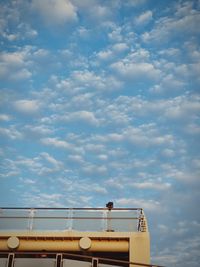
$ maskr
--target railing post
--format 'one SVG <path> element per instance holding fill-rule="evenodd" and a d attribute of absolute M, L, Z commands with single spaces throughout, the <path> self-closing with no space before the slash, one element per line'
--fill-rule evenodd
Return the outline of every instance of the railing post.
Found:
<path fill-rule="evenodd" d="M 92 258 L 92 267 L 98 267 L 98 262 L 99 264 L 98 259 L 98 258 Z"/>
<path fill-rule="evenodd" d="M 62 254 L 56 254 L 56 267 L 62 267 L 63 264 L 61 263 L 63 263 L 62 258 Z"/>
<path fill-rule="evenodd" d="M 109 202 L 106 204 L 107 210 L 108 208 L 107 215 L 107 230 L 108 232 L 112 232 L 113 230 L 111 224 L 111 212 L 113 208 L 113 202 Z"/>
<path fill-rule="evenodd" d="M 112 231 L 111 226 L 111 212 L 112 211 L 108 210 L 107 215 L 107 230 L 108 232 Z"/>
<path fill-rule="evenodd" d="M 13 267 L 14 265 L 13 266 L 14 262 L 14 253 L 9 253 L 8 256 L 7 266 L 5 267 Z"/>
<path fill-rule="evenodd" d="M 33 229 L 33 222 L 36 210 L 35 212 L 35 209 L 30 209 L 29 214 L 28 229 L 28 230 L 32 231 Z"/>
<path fill-rule="evenodd" d="M 68 219 L 68 225 L 67 229 L 70 230 L 74 229 L 73 228 L 73 209 L 69 209 L 68 212 L 68 216 L 67 221 Z"/>

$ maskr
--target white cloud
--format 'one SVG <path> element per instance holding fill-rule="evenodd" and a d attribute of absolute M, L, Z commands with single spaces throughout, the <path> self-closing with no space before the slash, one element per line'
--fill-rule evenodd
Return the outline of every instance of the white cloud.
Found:
<path fill-rule="evenodd" d="M 79 26 L 79 29 L 77 31 L 81 38 L 89 38 L 90 34 L 90 30 L 86 28 L 81 26 L 80 28 Z"/>
<path fill-rule="evenodd" d="M 38 36 L 38 32 L 34 29 L 27 23 L 25 22 L 21 22 L 20 24 L 20 9 L 22 12 L 22 9 L 26 10 L 26 3 L 22 3 L 23 7 L 19 5 L 21 5 L 20 1 L 19 1 L 15 3 L 16 5 L 15 7 L 13 1 L 13 10 L 12 8 L 7 10 L 7 14 L 4 14 L 4 25 L 2 28 L 0 24 L 0 31 L 2 35 L 2 37 L 6 39 L 10 42 L 14 42 L 20 40 L 28 39 L 32 39 Z M 10 29 L 9 26 L 10 22 L 11 23 L 16 25 Z M 4 9 L 3 13 L 5 11 Z M 1 25 L 1 21 L 0 23 Z"/>
<path fill-rule="evenodd" d="M 109 39 L 114 42 L 117 43 L 115 42 L 119 42 L 119 43 L 123 41 L 122 31 L 121 27 L 118 27 L 116 28 L 111 32 L 108 34 Z"/>
<path fill-rule="evenodd" d="M 138 63 L 145 62 L 149 63 L 150 59 L 150 52 L 147 50 L 142 48 L 139 48 L 132 50 L 125 59 L 126 63 L 127 62 L 133 63 L 131 62 Z"/>
<path fill-rule="evenodd" d="M 86 70 L 82 71 L 83 70 L 79 71 L 73 71 L 70 76 L 70 78 L 64 80 L 58 81 L 56 87 L 60 89 L 65 90 L 65 92 L 71 95 L 83 94 L 84 91 L 86 91 L 86 94 L 90 92 L 94 93 L 101 92 L 109 92 L 117 90 L 121 88 L 123 84 L 120 80 L 117 79 L 117 77 L 110 75 L 105 75 L 105 73 L 99 73 L 97 74 L 91 71 Z"/>
<path fill-rule="evenodd" d="M 19 156 L 14 162 L 18 167 L 19 165 L 27 168 L 31 170 L 32 171 L 36 172 L 42 168 L 42 163 L 38 161 L 38 158 L 28 158 L 23 156 Z"/>
<path fill-rule="evenodd" d="M 108 19 L 110 20 L 112 18 L 113 14 L 112 15 L 111 5 L 101 1 L 91 0 L 83 0 L 85 1 L 77 0 L 72 0 L 72 1 L 76 6 L 81 14 L 84 14 L 90 22 L 90 24 L 92 24 L 96 25 L 97 21 L 99 26 L 100 24 Z"/>
<path fill-rule="evenodd" d="M 101 60 L 107 60 L 105 61 L 112 59 L 113 59 L 113 52 L 111 50 L 107 50 L 105 51 L 100 51 L 97 55 L 97 57 Z"/>
<path fill-rule="evenodd" d="M 148 182 L 133 183 L 129 185 L 139 189 L 146 189 L 161 190 L 168 190 L 171 186 L 171 184 L 169 183 L 152 182 L 151 182 L 147 181 Z"/>
<path fill-rule="evenodd" d="M 101 136 L 99 136 L 96 138 L 104 142 L 111 142 L 109 141 L 121 143 L 122 142 L 128 142 L 129 144 L 141 147 L 142 147 L 165 146 L 174 144 L 174 136 L 170 134 L 164 134 L 160 133 L 155 125 L 149 124 L 145 124 L 147 125 L 142 125 L 138 127 L 130 127 L 126 128 L 120 133 L 111 133 L 107 135 Z"/>
<path fill-rule="evenodd" d="M 163 150 L 162 153 L 163 156 L 167 157 L 171 158 L 169 157 L 174 157 L 175 155 L 175 151 L 173 149 L 169 149 L 167 148 Z"/>
<path fill-rule="evenodd" d="M 122 136 L 124 135 L 116 133 L 112 133 L 107 136 L 107 140 L 114 141 L 118 141 L 116 142 L 121 141 L 122 141 L 124 137 Z"/>
<path fill-rule="evenodd" d="M 107 172 L 107 167 L 103 165 L 98 166 L 93 164 L 86 164 L 82 169 L 84 173 L 86 173 L 88 175 L 105 175 Z"/>
<path fill-rule="evenodd" d="M 34 192 L 34 194 L 32 193 L 33 194 L 24 193 L 24 195 L 22 196 L 24 203 L 30 203 L 30 206 L 39 207 L 61 207 L 63 206 L 62 203 L 63 202 L 62 199 L 64 197 L 62 194 L 52 193 L 47 194 L 49 193 Z"/>
<path fill-rule="evenodd" d="M 7 41 L 14 41 L 18 39 L 19 37 L 19 35 L 17 34 L 8 34 L 4 33 L 3 36 L 5 38 L 9 40 Z"/>
<path fill-rule="evenodd" d="M 191 118 L 195 119 L 200 110 L 199 97 L 195 95 L 192 95 L 188 97 L 182 96 L 174 98 L 172 102 L 171 100 L 171 106 L 170 104 L 167 110 L 166 108 L 165 115 L 165 116 L 171 119 L 186 119 Z"/>
<path fill-rule="evenodd" d="M 144 98 L 140 96 L 135 97 L 123 96 L 118 97 L 114 103 L 120 111 L 122 108 L 123 112 L 127 112 L 127 114 L 137 114 L 137 116 L 145 117 L 149 115 L 147 114 L 152 114 L 156 115 L 158 119 L 164 121 L 168 120 L 172 121 L 173 120 L 177 120 L 181 122 L 183 120 L 188 120 L 192 125 L 192 121 L 196 126 L 196 119 L 197 119 L 200 107 L 199 102 L 199 96 L 195 94 L 183 94 L 173 98 L 167 99 L 169 98 L 163 99 L 152 99 L 152 100 Z"/>
<path fill-rule="evenodd" d="M 148 167 L 153 165 L 156 164 L 156 160 L 153 159 L 149 160 L 144 160 L 134 159 L 132 163 L 131 164 L 134 169 L 139 168 L 139 169 L 142 168 L 143 170 Z M 144 173 L 140 173 L 139 177 L 140 176 L 141 178 L 141 176 L 145 178 L 148 176 Z"/>
<path fill-rule="evenodd" d="M 69 113 L 70 114 L 66 115 L 66 121 L 76 121 L 85 122 L 91 125 L 93 125 L 98 126 L 99 122 L 98 120 L 93 113 L 94 112 L 84 111 L 86 110 L 81 110 L 81 111 Z"/>
<path fill-rule="evenodd" d="M 69 155 L 68 158 L 70 161 L 81 164 L 85 162 L 84 161 L 81 155 Z"/>
<path fill-rule="evenodd" d="M 4 128 L 0 127 L 0 135 L 7 137 L 13 140 L 21 139 L 23 138 L 23 134 L 17 130 L 16 130 L 14 126 L 12 126 L 8 128 Z"/>
<path fill-rule="evenodd" d="M 125 186 L 124 182 L 122 185 L 121 179 L 111 178 L 107 180 L 106 183 L 109 187 L 114 188 L 112 189 L 123 190 Z"/>
<path fill-rule="evenodd" d="M 93 185 L 91 189 L 92 190 L 96 193 L 103 194 L 107 194 L 108 193 L 106 188 L 99 185 Z"/>
<path fill-rule="evenodd" d="M 53 146 L 59 148 L 67 149 L 71 149 L 72 147 L 73 146 L 69 143 L 65 141 L 57 139 L 58 138 L 42 138 L 41 141 L 43 144 Z"/>
<path fill-rule="evenodd" d="M 99 159 L 104 161 L 108 160 L 108 156 L 104 154 L 100 154 L 98 157 Z"/>
<path fill-rule="evenodd" d="M 117 52 L 121 52 L 125 51 L 129 48 L 127 44 L 125 43 L 117 43 L 113 45 L 112 49 Z"/>
<path fill-rule="evenodd" d="M 142 37 L 144 41 L 150 42 L 151 41 L 159 42 L 159 43 L 163 41 L 169 40 L 174 37 L 177 38 L 177 36 L 184 36 L 188 38 L 191 34 L 198 34 L 199 32 L 199 28 L 195 26 L 200 24 L 200 20 L 199 11 L 192 9 L 192 5 L 188 5 L 187 9 L 187 13 L 183 12 L 179 12 L 180 8 L 181 8 L 180 5 L 177 5 L 177 12 L 174 16 L 166 17 L 162 17 L 156 22 L 156 26 L 152 31 L 144 33 Z M 184 5 L 184 2 L 182 2 L 181 5 Z"/>
<path fill-rule="evenodd" d="M 158 52 L 159 55 L 170 57 L 174 57 L 173 58 L 179 55 L 180 55 L 181 51 L 180 49 L 176 48 L 167 48 L 169 49 L 165 49 Z"/>
<path fill-rule="evenodd" d="M 90 206 L 90 205 L 92 198 L 91 196 L 80 196 L 80 201 L 86 204 L 88 205 L 86 206 Z"/>
<path fill-rule="evenodd" d="M 196 235 L 196 232 L 198 232 L 198 228 L 194 228 L 196 229 L 194 230 L 195 234 L 191 233 L 191 230 L 188 236 L 184 235 L 168 240 L 169 243 L 162 249 L 159 248 L 157 253 L 153 256 L 154 262 L 160 263 L 160 264 L 168 266 L 191 266 L 198 267 L 199 263 L 199 252 L 198 254 L 199 248 L 200 240 L 199 236 Z M 168 233 L 170 232 L 171 234 L 171 228 L 167 234 L 167 229 L 164 229 L 163 225 L 161 227 L 165 234 L 163 235 L 166 237 L 171 237 L 172 235 Z M 188 224 L 187 229 L 193 229 L 192 224 L 190 224 L 190 227 Z M 193 251 L 193 256 L 191 260 L 191 257 L 191 251 Z M 175 232 L 176 231 L 174 231 L 173 236 Z M 177 231 L 179 230 L 178 228 Z"/>
<path fill-rule="evenodd" d="M 71 21 L 76 21 L 77 19 L 76 7 L 68 0 L 42 0 L 44 1 L 36 0 L 32 0 L 32 8 L 37 11 L 48 25 L 61 25 Z"/>
<path fill-rule="evenodd" d="M 195 123 L 190 123 L 192 124 L 188 124 L 187 128 L 185 129 L 185 133 L 186 132 L 192 135 L 196 135 L 199 136 L 200 134 L 200 126 L 199 125 Z"/>
<path fill-rule="evenodd" d="M 36 100 L 29 100 L 23 99 L 25 100 L 19 100 L 14 103 L 14 106 L 16 110 L 22 113 L 30 115 L 33 114 L 38 113 L 40 109 L 40 103 Z"/>
<path fill-rule="evenodd" d="M 11 116 L 7 114 L 0 114 L 0 121 L 10 121 L 11 120 Z"/>
<path fill-rule="evenodd" d="M 95 5 L 89 8 L 91 9 L 90 12 L 90 16 L 94 18 L 96 19 L 94 20 L 98 19 L 102 20 L 103 19 L 109 18 L 113 15 L 112 14 L 109 8 L 109 7 L 104 6 L 100 5 Z"/>
<path fill-rule="evenodd" d="M 103 144 L 99 144 L 95 143 L 96 144 L 88 143 L 90 144 L 86 144 L 85 147 L 86 150 L 93 153 L 103 153 L 101 152 L 105 151 L 105 146 Z"/>
<path fill-rule="evenodd" d="M 29 39 L 35 38 L 38 36 L 38 32 L 35 29 L 31 28 L 31 26 L 29 24 L 25 23 L 20 23 L 17 27 L 17 31 L 19 31 L 17 38 L 22 39 L 28 38 Z"/>
<path fill-rule="evenodd" d="M 72 75 L 72 78 L 79 84 L 83 86 L 89 87 L 93 87 L 99 89 L 104 88 L 104 84 L 101 77 L 92 72 L 88 71 L 74 71 Z"/>
<path fill-rule="evenodd" d="M 42 152 L 40 155 L 49 163 L 55 167 L 56 169 L 60 169 L 63 165 L 63 164 L 62 162 L 57 160 L 53 157 L 47 153 L 46 152 Z"/>
<path fill-rule="evenodd" d="M 72 97 L 70 102 L 72 106 L 78 109 L 83 110 L 90 108 L 92 108 L 94 94 L 92 93 L 87 93 L 83 94 L 79 93 L 79 94 Z"/>
<path fill-rule="evenodd" d="M 29 157 L 19 156 L 14 160 L 7 160 L 7 162 L 6 162 L 8 170 L 12 171 L 21 170 L 21 176 L 20 176 L 23 181 L 27 179 L 27 178 L 22 178 L 25 176 L 26 177 L 27 171 L 29 174 L 29 180 L 33 180 L 34 182 L 29 181 L 25 183 L 39 185 L 40 183 L 40 179 L 39 181 L 38 177 L 49 175 L 56 173 L 62 173 L 63 169 L 63 162 L 60 161 L 46 152 L 41 152 L 38 156 L 34 157 Z M 34 173 L 34 178 L 33 176 Z"/>
<path fill-rule="evenodd" d="M 22 182 L 29 185 L 33 185 L 36 184 L 36 181 L 31 179 L 26 178 L 28 179 L 21 179 Z"/>
<path fill-rule="evenodd" d="M 181 79 L 176 78 L 173 74 L 169 74 L 162 78 L 161 83 L 159 85 L 155 85 L 154 87 L 150 89 L 151 92 L 156 93 L 176 93 L 182 90 L 183 92 L 186 86 L 188 84 Z"/>
<path fill-rule="evenodd" d="M 138 7 L 145 4 L 147 0 L 128 0 L 126 1 L 122 1 L 123 4 L 129 6 Z"/>
<path fill-rule="evenodd" d="M 192 13 L 191 10 L 192 12 L 193 3 L 188 1 L 184 2 L 180 2 L 176 4 L 176 14 L 175 12 L 176 17 L 181 17 L 186 16 L 191 13 Z"/>
<path fill-rule="evenodd" d="M 145 79 L 155 80 L 159 80 L 161 73 L 161 71 L 160 70 L 155 68 L 151 63 L 145 63 L 147 62 L 141 63 L 133 63 L 129 62 L 127 63 L 124 61 L 121 61 L 111 64 L 111 68 L 113 69 L 119 74 L 123 77 L 132 80 L 140 80 L 144 78 L 145 76 Z"/>
<path fill-rule="evenodd" d="M 24 50 L 17 52 L 4 52 L 0 53 L 0 62 L 1 60 L 0 67 L 0 77 L 5 80 L 11 81 L 15 81 L 27 79 L 31 77 L 33 75 L 32 74 L 28 68 L 29 61 L 27 60 L 28 52 L 25 48 Z"/>
<path fill-rule="evenodd" d="M 148 10 L 149 11 L 146 11 L 141 14 L 136 18 L 135 19 L 136 24 L 141 25 L 147 24 L 151 19 L 152 21 L 152 11 Z"/>
<path fill-rule="evenodd" d="M 0 57 L 2 62 L 6 63 L 7 64 L 11 64 L 13 66 L 23 66 L 24 62 L 24 54 L 19 52 L 14 52 L 12 53 L 1 53 L 1 56 Z"/>
<path fill-rule="evenodd" d="M 130 115 L 126 113 L 125 110 L 119 110 L 119 106 L 113 105 L 109 106 L 104 109 L 105 114 L 104 117 L 104 124 L 111 124 L 117 126 L 124 126 L 129 124 L 131 120 L 132 119 L 128 116 Z"/>
<path fill-rule="evenodd" d="M 194 171 L 194 169 L 192 173 L 191 173 L 185 170 L 183 170 L 175 169 L 173 173 L 170 174 L 173 178 L 186 183 L 192 185 L 190 184 L 194 184 L 197 185 L 199 181 L 199 175 L 200 173 L 198 169 L 198 171 Z"/>
<path fill-rule="evenodd" d="M 54 132 L 54 130 L 49 127 L 45 125 L 35 125 L 37 126 L 31 125 L 26 125 L 24 129 L 30 133 L 38 135 L 45 135 L 50 134 Z"/>
<path fill-rule="evenodd" d="M 149 199 L 145 200 L 146 199 L 126 198 L 120 198 L 115 200 L 116 203 L 121 206 L 129 206 L 139 208 L 144 208 L 144 210 L 151 211 L 159 211 L 161 207 L 159 202 L 154 200 Z"/>
<path fill-rule="evenodd" d="M 33 52 L 33 56 L 36 58 L 40 58 L 39 59 L 43 57 L 47 57 L 50 56 L 49 51 L 45 49 L 39 49 Z"/>
<path fill-rule="evenodd" d="M 18 80 L 22 80 L 30 78 L 32 75 L 32 73 L 28 70 L 24 68 L 22 69 L 18 71 L 17 70 L 15 74 L 12 78 L 12 79 L 18 81 Z"/>

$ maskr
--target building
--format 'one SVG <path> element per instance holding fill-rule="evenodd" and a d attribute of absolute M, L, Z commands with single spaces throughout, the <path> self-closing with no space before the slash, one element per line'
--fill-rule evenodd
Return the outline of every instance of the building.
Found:
<path fill-rule="evenodd" d="M 147 222 L 142 208 L 113 208 L 113 203 L 109 202 L 105 208 L 0 208 L 0 267 L 84 267 L 139 266 L 157 266 L 155 265 L 150 265 L 150 240 Z"/>

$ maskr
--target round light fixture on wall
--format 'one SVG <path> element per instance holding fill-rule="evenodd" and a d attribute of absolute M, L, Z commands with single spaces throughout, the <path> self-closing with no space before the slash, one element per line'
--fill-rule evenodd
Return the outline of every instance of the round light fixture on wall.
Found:
<path fill-rule="evenodd" d="M 82 237 L 79 242 L 79 245 L 81 249 L 86 250 L 87 250 L 91 247 L 92 243 L 91 239 L 88 237 Z"/>
<path fill-rule="evenodd" d="M 12 236 L 8 238 L 7 243 L 8 248 L 13 249 L 19 248 L 18 247 L 20 243 L 20 242 L 19 238 L 15 236 Z"/>

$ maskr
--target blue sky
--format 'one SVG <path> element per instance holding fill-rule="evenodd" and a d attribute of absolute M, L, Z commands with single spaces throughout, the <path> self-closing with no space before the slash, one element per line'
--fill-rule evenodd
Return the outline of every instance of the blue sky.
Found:
<path fill-rule="evenodd" d="M 200 234 L 199 202 L 200 178 L 199 137 L 200 131 L 199 118 L 200 104 L 199 99 L 200 71 L 200 1 L 111 0 L 107 1 L 99 0 L 17 0 L 15 1 L 0 1 L 0 47 L 0 73 L 1 85 L 0 138 L 1 146 L 0 151 L 1 161 L 0 200 L 1 206 L 90 207 L 104 207 L 107 201 L 113 200 L 116 207 L 143 207 L 148 217 L 152 243 L 152 261 L 158 264 L 181 267 L 195 267 L 200 265 Z"/>

